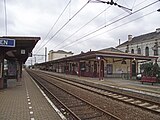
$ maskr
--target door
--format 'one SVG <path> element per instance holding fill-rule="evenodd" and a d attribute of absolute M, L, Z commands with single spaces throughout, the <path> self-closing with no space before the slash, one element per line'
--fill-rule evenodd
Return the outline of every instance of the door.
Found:
<path fill-rule="evenodd" d="M 136 62 L 134 60 L 132 63 L 132 76 L 134 76 L 135 78 L 136 74 Z"/>
<path fill-rule="evenodd" d="M 100 76 L 103 77 L 104 77 L 104 61 L 102 59 L 100 65 L 101 65 L 100 72 Z"/>
<path fill-rule="evenodd" d="M 98 62 L 94 61 L 94 70 L 93 77 L 97 77 L 97 63 Z"/>

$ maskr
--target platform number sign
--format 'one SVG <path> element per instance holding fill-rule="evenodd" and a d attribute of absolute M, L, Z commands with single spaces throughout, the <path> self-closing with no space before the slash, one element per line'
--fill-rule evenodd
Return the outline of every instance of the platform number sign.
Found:
<path fill-rule="evenodd" d="M 5 47 L 15 47 L 15 39 L 1 38 L 0 39 L 0 46 Z"/>

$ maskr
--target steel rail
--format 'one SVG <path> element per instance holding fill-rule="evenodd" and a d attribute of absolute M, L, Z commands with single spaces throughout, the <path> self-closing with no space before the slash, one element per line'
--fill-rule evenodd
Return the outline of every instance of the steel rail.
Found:
<path fill-rule="evenodd" d="M 77 96 L 62 88 L 56 85 L 49 81 L 48 81 L 45 79 L 41 77 L 43 79 L 50 84 L 51 84 L 62 90 L 71 95 L 82 101 L 91 106 L 96 110 L 96 109 L 102 112 L 103 113 L 108 115 L 113 118 L 117 120 L 122 120 L 120 118 L 112 114 L 111 113 L 104 110 L 97 106 L 96 106 L 89 102 Z M 40 77 L 40 76 L 39 75 L 39 77 Z M 45 75 L 45 77 L 46 77 L 46 76 Z"/>
<path fill-rule="evenodd" d="M 70 109 L 57 98 L 51 91 L 37 80 L 38 78 L 37 77 L 41 78 L 38 76 L 34 76 L 37 75 L 27 71 L 32 78 L 43 88 L 43 92 L 44 90 L 48 93 L 53 97 L 55 98 L 57 102 L 61 104 L 71 115 L 74 115 L 72 116 L 78 120 L 81 120 L 77 115 L 73 113 Z"/>
<path fill-rule="evenodd" d="M 153 101 L 142 98 L 136 96 L 126 95 L 126 94 L 113 91 L 100 88 L 94 86 L 94 87 L 90 85 L 83 84 L 68 78 L 64 78 L 59 76 L 54 77 L 56 76 L 52 74 L 42 72 L 45 74 L 50 75 L 51 78 L 52 76 L 52 78 L 60 80 L 69 84 L 72 84 L 73 85 L 81 88 L 98 94 L 106 97 L 106 96 L 112 99 L 123 102 L 128 104 L 133 105 L 142 109 L 148 110 L 149 111 L 153 113 L 159 114 L 160 112 L 160 103 L 158 102 Z M 73 82 L 72 83 L 68 81 L 65 80 L 69 80 Z M 159 108 L 157 109 L 154 108 Z M 82 85 L 84 86 L 81 86 Z"/>

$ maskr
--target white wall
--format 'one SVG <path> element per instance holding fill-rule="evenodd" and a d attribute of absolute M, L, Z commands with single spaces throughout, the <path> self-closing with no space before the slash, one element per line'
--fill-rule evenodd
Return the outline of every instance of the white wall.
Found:
<path fill-rule="evenodd" d="M 153 48 L 155 44 L 155 40 L 149 40 L 151 41 L 141 43 L 137 43 L 129 45 L 129 53 L 131 53 L 131 49 L 134 49 L 134 53 L 137 54 L 138 50 L 137 52 L 137 48 L 138 46 L 141 50 L 141 55 L 145 55 L 145 48 L 148 47 L 149 47 L 149 56 L 154 56 L 154 51 L 151 49 Z M 127 47 L 127 46 L 123 47 L 118 47 L 117 49 L 121 50 L 121 51 L 125 52 L 125 51 Z M 158 48 L 158 55 L 160 58 L 160 48 Z M 157 41 L 159 44 L 160 47 L 160 39 L 159 41 Z"/>
<path fill-rule="evenodd" d="M 66 53 L 62 53 L 50 52 L 48 55 L 48 61 L 54 60 L 66 57 L 72 56 L 73 54 Z"/>

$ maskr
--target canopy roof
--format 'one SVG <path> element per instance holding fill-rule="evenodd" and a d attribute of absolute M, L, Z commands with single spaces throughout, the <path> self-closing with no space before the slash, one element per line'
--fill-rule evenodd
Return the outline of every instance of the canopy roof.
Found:
<path fill-rule="evenodd" d="M 90 51 L 86 53 L 83 53 L 76 55 L 68 57 L 55 60 L 47 62 L 41 63 L 39 65 L 56 63 L 63 62 L 73 61 L 77 61 L 91 59 L 97 59 L 97 57 L 100 57 L 101 59 L 106 58 L 116 58 L 129 59 L 144 60 L 149 60 L 149 61 L 153 59 L 158 59 L 158 57 L 152 56 L 145 56 L 137 54 L 132 54 L 120 52 L 104 51 Z"/>
<path fill-rule="evenodd" d="M 25 62 L 32 52 L 33 49 L 37 43 L 40 39 L 40 37 L 26 37 L 10 36 L 2 36 L 4 37 L 0 37 L 0 39 L 14 39 L 15 41 L 15 47 L 10 47 L 0 46 L 0 50 L 1 52 L 0 54 L 4 54 L 5 55 L 5 59 L 17 59 L 15 60 L 20 61 L 24 63 L 25 63 Z"/>

